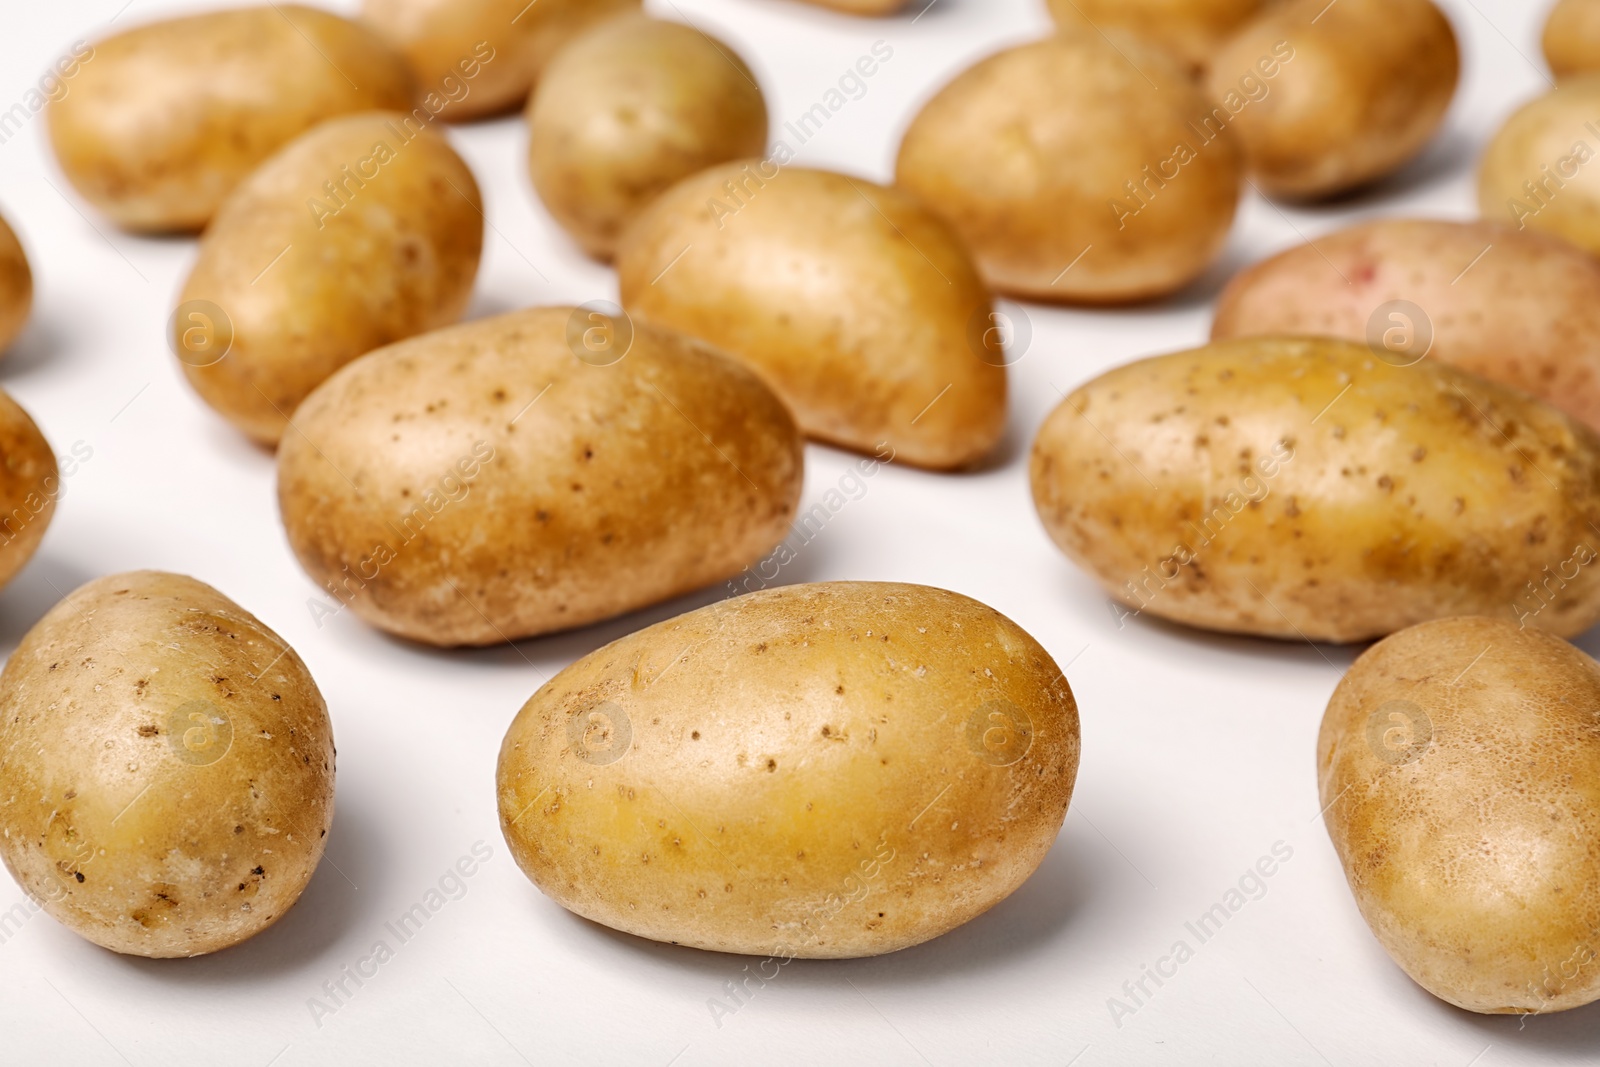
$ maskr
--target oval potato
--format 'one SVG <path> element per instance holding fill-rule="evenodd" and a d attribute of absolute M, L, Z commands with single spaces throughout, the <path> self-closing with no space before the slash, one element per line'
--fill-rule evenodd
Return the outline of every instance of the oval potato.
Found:
<path fill-rule="evenodd" d="M 1542 36 L 1542 49 L 1552 72 L 1560 78 L 1600 71 L 1600 0 L 1559 0 L 1549 12 Z"/>
<path fill-rule="evenodd" d="M 10 582 L 34 555 L 53 516 L 57 499 L 62 493 L 58 464 L 50 445 L 32 418 L 7 394 L 0 390 L 0 588 Z"/>
<path fill-rule="evenodd" d="M 33 280 L 28 260 L 22 245 L 4 217 L 0 217 L 0 356 L 4 354 L 21 333 L 29 317 L 33 299 Z"/>
<path fill-rule="evenodd" d="M 1540 231 L 1565 239 L 1592 254 L 1600 254 L 1600 96 L 1600 74 L 1587 74 L 1569 79 L 1516 111 L 1492 138 L 1480 162 L 1478 195 L 1482 217 Z"/>
<path fill-rule="evenodd" d="M 1213 54 L 1232 31 L 1267 5 L 1268 0 L 1047 0 L 1047 6 L 1058 26 L 1079 31 L 1085 28 L 1141 34 L 1197 68 L 1204 68 Z"/>

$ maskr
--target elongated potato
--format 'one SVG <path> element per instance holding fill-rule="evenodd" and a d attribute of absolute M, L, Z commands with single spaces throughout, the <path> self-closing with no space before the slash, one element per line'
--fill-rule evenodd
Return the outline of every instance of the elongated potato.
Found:
<path fill-rule="evenodd" d="M 31 270 L 24 250 L 16 235 L 4 218 L 0 216 L 0 356 L 4 354 L 21 332 L 30 314 L 33 297 L 33 283 Z"/>
<path fill-rule="evenodd" d="M 1508 222 L 1520 228 L 1530 228 L 1563 238 L 1593 254 L 1600 254 L 1600 107 L 1600 77 L 1600 73 L 1571 77 L 1553 90 L 1529 102 L 1511 116 L 1491 140 L 1479 164 L 1479 207 L 1485 219 Z"/>
<path fill-rule="evenodd" d="M 95 579 L 63 599 L 29 632 L 0 675 L 0 856 L 25 891 L 51 915 L 86 939 L 115 951 L 153 957 L 192 956 L 228 947 L 263 931 L 297 901 L 319 863 L 332 816 L 335 754 L 328 711 L 304 663 L 277 635 L 217 590 L 186 576 L 144 571 Z"/>
<path fill-rule="evenodd" d="M 1543 52 L 1552 71 L 1559 79 L 1600 71 L 1600 0 L 1559 0 L 1549 12 L 1542 36 Z"/>
<path fill-rule="evenodd" d="M 328 121 L 284 148 L 230 196 L 205 236 L 173 322 L 172 346 L 197 393 L 233 424 L 260 443 L 275 446 L 301 400 L 338 368 L 373 349 L 456 321 L 469 303 L 482 249 L 484 221 L 479 191 L 471 172 L 442 136 L 395 112 L 373 112 Z"/>
<path fill-rule="evenodd" d="M 497 779 L 502 830 L 518 864 L 545 893 L 580 916 L 644 937 L 705 949 L 791 958 L 844 958 L 883 954 L 929 940 L 979 915 L 1014 891 L 1043 861 L 1065 817 L 1079 760 L 1079 717 L 1070 688 L 1049 654 L 1013 621 L 967 597 L 923 586 L 840 582 L 778 588 L 719 603 L 637 632 L 582 658 L 544 685 L 521 710 L 502 744 Z"/>
<path fill-rule="evenodd" d="M 1427 991 L 1459 1007 L 1485 1014 L 1565 1011 L 1600 999 L 1600 736 L 1595 710 L 1600 704 L 1600 664 L 1555 636 L 1481 616 L 1432 621 L 1397 633 L 1367 651 L 1342 679 L 1327 708 L 1318 742 L 1318 780 L 1326 825 L 1364 919 L 1395 961 Z"/>
<path fill-rule="evenodd" d="M 57 461 L 48 442 L 30 416 L 6 393 L 0 391 L 0 588 L 10 582 L 35 553 L 53 516 L 56 502 L 62 491 Z"/>
<path fill-rule="evenodd" d="M 1399 368 L 1379 359 L 1369 347 L 1331 339 L 1260 338 L 1234 341 L 1140 361 L 1108 372 L 1074 392 L 1045 422 L 1034 445 L 1030 474 L 1036 506 L 1052 539 L 1120 601 L 1119 622 L 1142 611 L 1208 629 L 1281 637 L 1351 642 L 1378 637 L 1429 619 L 1472 612 L 1523 621 L 1565 636 L 1582 632 L 1600 619 L 1600 570 L 1583 566 L 1600 548 L 1600 439 L 1576 421 L 1533 399 L 1433 361 Z"/>
<path fill-rule="evenodd" d="M 294 4 L 273 4 L 161 21 L 122 33 L 96 44 L 71 80 L 68 95 L 48 107 L 49 133 L 63 172 L 85 199 L 125 228 L 144 231 L 188 231 L 203 228 L 229 192 L 263 161 L 302 132 L 332 116 L 374 109 L 410 109 L 416 89 L 404 59 L 361 25 L 317 9 Z"/>
<path fill-rule="evenodd" d="M 1061 27 L 1076 30 L 1091 26 L 1094 30 L 1142 34 L 1197 68 L 1202 68 L 1231 32 L 1267 5 L 1268 0 L 1046 0 L 1051 15 Z"/>

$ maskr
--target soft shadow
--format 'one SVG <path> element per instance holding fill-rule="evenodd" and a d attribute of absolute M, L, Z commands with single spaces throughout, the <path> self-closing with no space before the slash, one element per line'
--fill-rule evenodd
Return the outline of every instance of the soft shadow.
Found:
<path fill-rule="evenodd" d="M 522 310 L 530 305 L 519 305 L 496 295 L 480 290 L 474 296 L 468 309 L 461 321 L 465 323 L 492 318 Z"/>
<path fill-rule="evenodd" d="M 1436 1010 L 1477 1030 L 1482 1040 L 1501 1048 L 1514 1048 L 1523 1053 L 1558 1058 L 1564 1062 L 1595 1062 L 1600 1056 L 1600 1002 L 1562 1012 L 1539 1015 L 1483 1015 L 1463 1010 L 1428 996 Z"/>
<path fill-rule="evenodd" d="M 1470 135 L 1458 130 L 1447 130 L 1433 140 L 1424 153 L 1393 173 L 1350 191 L 1324 200 L 1301 202 L 1289 201 L 1287 205 L 1303 211 L 1327 210 L 1344 212 L 1354 208 L 1386 206 L 1397 198 L 1422 191 L 1435 184 L 1471 170 L 1480 150 Z"/>
<path fill-rule="evenodd" d="M 908 24 L 913 21 L 927 21 L 946 18 L 965 4 L 963 0 L 908 0 L 901 10 L 887 15 L 875 16 L 864 16 L 829 10 L 800 0 L 772 0 L 764 6 L 772 9 L 792 11 L 795 16 L 809 16 L 811 20 L 820 22 L 831 19 L 853 26 L 871 25 L 881 23 L 893 23 Z"/>
<path fill-rule="evenodd" d="M 1126 620 L 1126 624 L 1146 628 L 1160 637 L 1204 648 L 1211 654 L 1258 660 L 1265 657 L 1289 659 L 1306 666 L 1329 666 L 1343 674 L 1372 642 L 1361 642 L 1343 645 L 1309 640 L 1297 637 L 1277 638 L 1205 630 L 1152 615 L 1147 612 L 1135 619 Z"/>
<path fill-rule="evenodd" d="M 1230 241 L 1223 254 L 1209 265 L 1201 275 L 1188 285 L 1167 297 L 1145 306 L 1155 309 L 1181 311 L 1212 307 L 1230 281 L 1254 261 L 1235 243 Z"/>
<path fill-rule="evenodd" d="M 29 630 L 66 595 L 96 576 L 54 556 L 46 550 L 39 553 L 28 564 L 0 593 L 0 651 L 9 656 Z"/>
<path fill-rule="evenodd" d="M 951 472 L 930 472 L 933 477 L 958 477 L 988 474 L 1013 467 L 1026 455 L 1029 445 L 1028 435 L 1009 411 L 1004 432 L 999 442 L 981 459 L 971 466 Z"/>
<path fill-rule="evenodd" d="M 62 365 L 64 354 L 71 350 L 71 334 L 65 323 L 57 319 L 52 313 L 42 310 L 36 305 L 33 316 L 21 335 L 0 361 L 0 380 L 12 381 L 46 369 L 53 369 Z"/>

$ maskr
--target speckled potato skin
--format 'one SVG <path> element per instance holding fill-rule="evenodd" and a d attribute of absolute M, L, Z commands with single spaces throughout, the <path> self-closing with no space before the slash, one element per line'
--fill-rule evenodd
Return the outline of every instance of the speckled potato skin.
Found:
<path fill-rule="evenodd" d="M 626 14 L 610 20 L 579 37 L 552 61 L 526 111 L 530 132 L 529 163 L 532 183 L 547 209 L 592 257 L 610 259 L 622 229 L 659 195 L 680 180 L 714 165 L 764 154 L 768 127 L 767 104 L 749 68 L 727 45 L 685 25 Z"/>
<path fill-rule="evenodd" d="M 16 235 L 4 218 L 0 216 L 0 357 L 4 354 L 20 334 L 29 317 L 33 296 L 33 283 L 31 271 L 25 252 Z"/>
<path fill-rule="evenodd" d="M 1489 614 L 1572 636 L 1600 620 L 1600 568 L 1586 566 L 1600 549 L 1600 437 L 1539 401 L 1431 360 L 1400 368 L 1379 360 L 1368 346 L 1330 339 L 1258 338 L 1147 359 L 1108 372 L 1074 392 L 1045 422 L 1034 445 L 1030 472 L 1036 507 L 1051 538 L 1132 613 L 1145 612 L 1201 628 L 1282 638 L 1353 642 L 1379 637 L 1423 621 L 1458 614 Z"/>
<path fill-rule="evenodd" d="M 24 890 L 52 916 L 81 936 L 113 951 L 151 957 L 193 956 L 229 947 L 263 931 L 298 900 L 321 858 L 333 811 L 335 752 L 327 708 L 303 661 L 275 633 L 212 587 L 185 576 L 143 570 L 96 579 L 64 598 L 29 632 L 0 675 L 0 856 Z"/>
<path fill-rule="evenodd" d="M 375 627 L 439 647 L 493 644 L 598 622 L 730 577 L 764 556 L 789 531 L 803 480 L 803 445 L 790 414 L 756 376 L 734 361 L 685 338 L 640 326 L 625 357 L 606 367 L 579 361 L 567 344 L 571 309 L 543 307 L 441 331 L 372 353 L 336 374 L 305 402 L 279 452 L 278 500 L 291 545 L 310 577 Z"/>
<path fill-rule="evenodd" d="M 1268 5 L 1268 0 L 1047 0 L 1047 7 L 1059 26 L 1079 31 L 1087 23 L 1097 29 L 1141 33 L 1197 68 L 1203 68 L 1230 32 Z"/>
<path fill-rule="evenodd" d="M 651 205 L 625 233 L 616 260 L 623 306 L 636 318 L 699 337 L 749 364 L 784 398 L 808 436 L 871 455 L 887 442 L 900 462 L 932 469 L 953 469 L 976 463 L 992 449 L 1003 432 L 1006 414 L 1006 358 L 994 331 L 985 332 L 993 302 L 970 257 L 952 230 L 902 192 L 843 175 L 752 160 L 711 169 L 680 182 Z M 727 184 L 744 190 L 735 209 Z"/>
<path fill-rule="evenodd" d="M 1236 275 L 1219 297 L 1211 339 L 1277 335 L 1327 335 L 1366 343 L 1375 315 L 1380 329 L 1399 328 L 1398 340 L 1431 357 L 1536 396 L 1600 430 L 1600 261 L 1562 240 L 1496 223 L 1387 218 L 1358 224 L 1265 260 Z M 1409 301 L 1426 317 L 1415 324 L 1408 309 L 1391 318 L 1378 310 L 1393 301 Z"/>
<path fill-rule="evenodd" d="M 233 326 L 232 347 L 222 359 L 209 363 L 210 354 L 179 359 L 186 376 L 203 399 L 243 432 L 264 445 L 276 445 L 300 401 L 339 367 L 376 348 L 456 322 L 468 306 L 479 264 L 485 228 L 481 197 L 471 171 L 442 136 L 394 112 L 372 112 L 330 120 L 298 138 L 260 168 L 228 198 L 202 240 L 199 257 L 180 296 L 180 305 L 200 299 L 220 307 Z M 192 320 L 181 314 L 174 324 L 173 351 L 181 352 Z M 390 159 L 379 163 L 378 146 L 389 149 Z M 333 181 L 339 200 L 324 188 Z"/>
<path fill-rule="evenodd" d="M 1078 711 L 1068 684 L 1048 653 L 1016 624 L 982 603 L 943 590 L 901 584 L 838 582 L 775 588 L 713 605 L 630 635 L 579 660 L 542 687 L 519 712 L 502 745 L 497 776 L 502 831 L 519 866 L 548 896 L 581 916 L 639 936 L 710 950 L 791 958 L 851 958 L 892 952 L 940 936 L 989 909 L 1021 885 L 1045 858 L 1064 820 L 1080 757 Z"/>
<path fill-rule="evenodd" d="M 1600 71 L 1600 0 L 1559 0 L 1550 11 L 1542 36 L 1542 46 L 1545 57 L 1553 73 L 1559 78 Z"/>
<path fill-rule="evenodd" d="M 1544 232 L 1566 240 L 1593 254 L 1600 255 L 1600 133 L 1600 74 L 1589 73 L 1565 79 L 1557 88 L 1533 100 L 1515 112 L 1492 138 L 1481 159 L 1479 171 L 1479 207 L 1484 218 Z"/>
<path fill-rule="evenodd" d="M 1600 685 L 1600 664 L 1553 635 L 1478 616 L 1431 621 L 1395 634 L 1365 653 L 1344 677 L 1327 706 L 1318 741 L 1318 782 L 1326 826 L 1362 915 L 1391 957 L 1428 992 L 1458 1007 L 1481 1013 L 1540 1013 L 1567 1010 L 1600 999 Z"/>
<path fill-rule="evenodd" d="M 1116 45 L 1086 29 L 1009 49 L 977 63 L 938 92 L 913 119 L 898 152 L 896 182 L 945 219 L 968 244 L 990 286 L 998 291 L 1027 299 L 1119 304 L 1174 292 L 1198 276 L 1223 248 L 1238 204 L 1242 166 L 1231 135 L 1225 129 L 1208 141 L 1190 124 L 1207 111 L 1203 98 L 1173 57 L 1129 37 Z M 1127 191 L 1130 181 L 1155 191 L 1143 205 Z M 1151 174 L 1164 167 L 1176 174 L 1159 188 Z M 1193 157 L 1178 164 L 1180 145 Z"/>
<path fill-rule="evenodd" d="M 57 462 L 50 445 L 32 418 L 6 393 L 0 391 L 0 588 L 8 583 L 33 556 L 53 516 L 56 502 L 62 490 Z"/>
<path fill-rule="evenodd" d="M 1236 32 L 1214 55 L 1209 78 L 1211 96 L 1219 100 L 1237 85 L 1239 75 L 1284 40 L 1294 49 L 1294 59 L 1284 64 L 1265 97 L 1241 109 L 1232 124 L 1257 186 L 1270 195 L 1293 200 L 1317 200 L 1349 191 L 1397 170 L 1424 149 L 1445 118 L 1459 78 L 1460 52 L 1449 19 L 1429 0 L 1342 0 L 1330 6 L 1326 0 L 1291 0 L 1271 6 Z"/>
<path fill-rule="evenodd" d="M 50 137 L 64 174 L 84 198 L 123 227 L 137 231 L 194 231 L 203 228 L 230 191 L 279 148 L 320 121 L 342 114 L 375 109 L 410 109 L 416 89 L 404 59 L 363 26 L 324 11 L 292 3 L 214 12 L 153 23 L 101 41 L 68 84 L 67 96 L 47 108 Z"/>

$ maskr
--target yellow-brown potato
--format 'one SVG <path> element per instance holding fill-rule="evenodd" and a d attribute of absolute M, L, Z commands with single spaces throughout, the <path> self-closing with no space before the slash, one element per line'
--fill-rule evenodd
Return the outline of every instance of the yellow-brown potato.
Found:
<path fill-rule="evenodd" d="M 1586 74 L 1564 81 L 1559 87 L 1523 106 L 1506 121 L 1490 142 L 1479 165 L 1479 206 L 1484 218 L 1553 234 L 1595 254 L 1600 254 L 1600 138 L 1600 74 Z"/>
<path fill-rule="evenodd" d="M 344 368 L 307 398 L 278 454 L 278 500 L 291 545 L 305 569 L 327 593 L 326 616 L 349 606 L 373 625 L 411 639 L 441 646 L 494 644 L 610 618 L 733 576 L 760 558 L 784 536 L 796 511 L 803 475 L 803 445 L 790 414 L 754 374 L 734 361 L 686 338 L 579 309 L 543 307 L 464 325 L 382 349 Z"/>
<path fill-rule="evenodd" d="M 1116 46 L 1090 29 L 1008 49 L 980 62 L 939 91 L 914 118 L 899 149 L 896 182 L 949 222 L 971 249 L 990 285 L 998 291 L 1032 299 L 1099 303 L 1132 301 L 1171 293 L 1196 278 L 1221 251 L 1234 217 L 1241 186 L 1240 160 L 1230 132 L 1209 130 L 1198 122 L 1206 110 L 1203 98 L 1173 58 L 1131 38 Z"/>
<path fill-rule="evenodd" d="M 1395 363 L 1433 357 L 1538 397 L 1600 430 L 1600 262 L 1567 242 L 1497 223 L 1386 218 L 1358 224 L 1260 262 L 1233 278 L 1219 298 L 1211 339 L 1277 335 L 1326 335 L 1373 343 L 1389 350 Z"/>
<path fill-rule="evenodd" d="M 547 895 L 579 915 L 632 934 L 703 949 L 791 958 L 849 958 L 893 952 L 943 934 L 991 908 L 1022 884 L 1044 859 L 1062 825 L 1074 784 L 1080 749 L 1077 708 L 1067 682 L 1050 655 L 1017 624 L 982 603 L 943 590 L 904 584 L 837 582 L 771 589 L 710 606 L 639 631 L 584 657 L 544 685 L 524 706 L 502 742 L 497 778 L 502 831 L 519 866 Z"/>
<path fill-rule="evenodd" d="M 624 234 L 616 261 L 623 305 L 637 321 L 659 324 L 705 340 L 753 366 L 788 404 L 808 436 L 866 453 L 893 452 L 897 460 L 937 470 L 971 465 L 990 451 L 1003 431 L 1006 412 L 1006 354 L 989 293 L 961 242 L 939 219 L 897 190 L 832 172 L 780 166 L 776 158 L 716 167 L 684 180 L 656 200 Z"/>
<path fill-rule="evenodd" d="M 638 0 L 453 0 L 363 0 L 363 17 L 407 56 L 423 88 L 449 101 L 440 116 L 457 123 L 520 108 L 553 56 L 578 34 L 606 18 L 641 9 Z"/>
<path fill-rule="evenodd" d="M 610 259 L 623 227 L 672 184 L 708 167 L 765 152 L 768 123 L 766 101 L 748 66 L 725 44 L 690 27 L 634 14 L 611 19 L 578 38 L 552 61 L 528 107 L 530 175 L 535 189 L 552 215 L 593 257 Z"/>
<path fill-rule="evenodd" d="M 1600 551 L 1600 436 L 1538 400 L 1434 361 L 1395 367 L 1366 346 L 1333 339 L 1254 338 L 1144 360 L 1110 371 L 1077 390 L 1045 421 L 1034 446 L 1030 473 L 1036 507 L 1052 540 L 1100 581 L 1116 601 L 1119 625 L 1143 611 L 1198 627 L 1265 636 L 1351 642 L 1378 637 L 1429 619 L 1460 614 L 1494 615 L 1571 636 L 1600 621 L 1600 568 L 1585 567 Z"/>
<path fill-rule="evenodd" d="M 1047 7 L 1059 26 L 1080 31 L 1086 24 L 1096 30 L 1142 34 L 1197 68 L 1203 68 L 1230 32 L 1265 7 L 1270 0 L 1047 0 Z"/>
<path fill-rule="evenodd" d="M 1600 740 L 1595 710 L 1600 704 L 1600 664 L 1557 637 L 1498 620 L 1471 616 L 1430 621 L 1393 635 L 1364 654 L 1343 678 L 1328 705 L 1318 741 L 1318 780 L 1325 822 L 1362 916 L 1393 959 L 1428 992 L 1461 1008 L 1484 1013 L 1539 1013 L 1565 1010 L 1600 1000 Z"/>
<path fill-rule="evenodd" d="M 24 250 L 15 234 L 4 218 L 0 216 L 0 356 L 2 356 L 21 332 L 30 314 L 33 296 L 33 283 L 31 270 Z"/>
<path fill-rule="evenodd" d="M 1255 183 L 1267 194 L 1292 199 L 1319 199 L 1349 191 L 1397 170 L 1423 150 L 1443 121 L 1458 83 L 1461 58 L 1450 21 L 1430 0 L 1291 0 L 1270 6 L 1234 34 L 1213 57 L 1207 80 L 1219 120 L 1229 120 L 1247 159 Z M 1281 72 L 1256 96 L 1242 79 L 1265 55 L 1282 59 Z"/>
<path fill-rule="evenodd" d="M 1559 0 L 1550 11 L 1542 37 L 1543 52 L 1552 71 L 1558 78 L 1600 71 L 1600 0 Z"/>
<path fill-rule="evenodd" d="M 276 4 L 183 17 L 140 27 L 96 43 L 67 82 L 66 94 L 47 109 L 50 137 L 64 174 L 86 199 L 120 225 L 137 231 L 191 231 L 203 228 L 229 192 L 275 151 L 319 122 L 338 115 L 380 108 L 409 110 L 416 91 L 405 60 L 365 27 L 327 12 L 295 4 Z"/>
<path fill-rule="evenodd" d="M 31 417 L 7 394 L 0 392 L 0 587 L 9 582 L 33 556 L 53 516 L 56 502 L 62 491 L 58 464 L 49 444 Z"/>
<path fill-rule="evenodd" d="M 301 136 L 267 162 L 230 196 L 205 234 L 173 320 L 171 344 L 191 384 L 204 400 L 247 435 L 266 445 L 276 445 L 300 401 L 339 367 L 380 346 L 453 323 L 469 303 L 482 249 L 484 219 L 480 194 L 472 173 L 441 135 L 396 112 L 372 112 L 330 120 Z"/>
<path fill-rule="evenodd" d="M 0 675 L 0 856 L 30 898 L 74 932 L 113 951 L 152 957 L 193 956 L 229 947 L 264 930 L 298 900 L 321 858 L 333 811 L 335 756 L 331 725 L 323 699 L 302 660 L 275 633 L 218 591 L 189 577 L 143 570 L 94 580 L 64 598 L 31 629 Z"/>
<path fill-rule="evenodd" d="M 907 6 L 908 0 L 804 0 L 814 5 L 849 14 L 861 16 L 883 16 L 893 14 Z"/>

